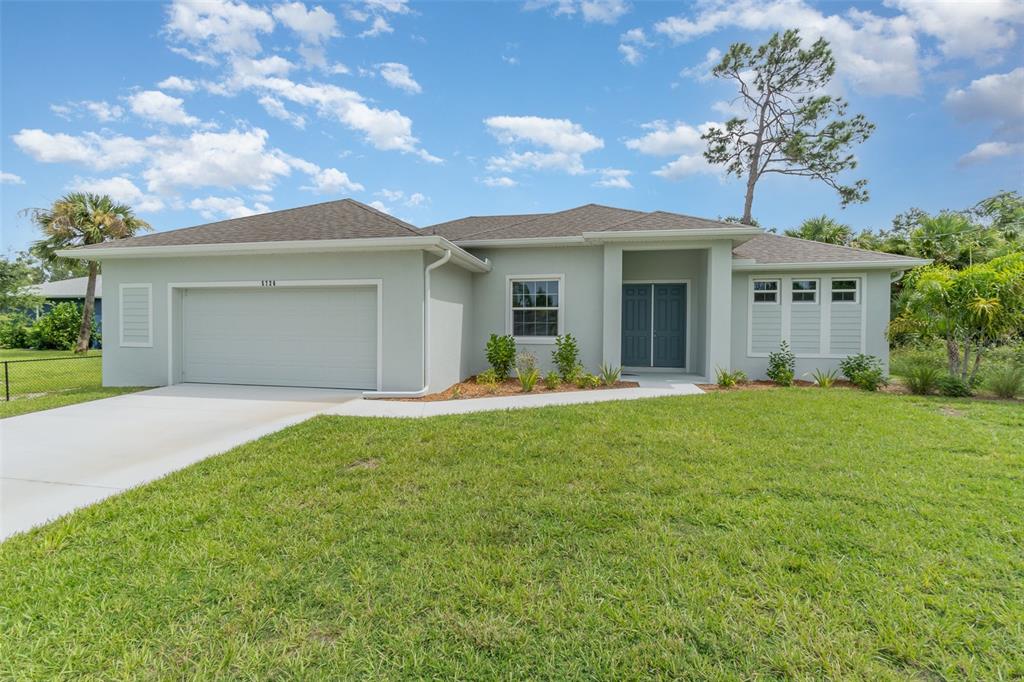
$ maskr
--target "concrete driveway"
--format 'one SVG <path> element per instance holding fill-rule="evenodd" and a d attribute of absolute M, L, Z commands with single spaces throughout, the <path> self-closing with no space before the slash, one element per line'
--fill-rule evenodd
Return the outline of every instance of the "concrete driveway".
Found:
<path fill-rule="evenodd" d="M 342 402 L 360 398 L 361 392 L 318 389 L 181 384 L 0 420 L 0 540 L 76 509 L 159 477 L 335 407 Z"/>

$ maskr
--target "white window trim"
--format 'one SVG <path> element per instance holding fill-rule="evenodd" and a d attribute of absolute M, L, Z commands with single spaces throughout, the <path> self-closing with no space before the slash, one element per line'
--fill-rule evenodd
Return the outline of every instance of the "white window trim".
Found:
<path fill-rule="evenodd" d="M 506 334 L 513 335 L 512 285 L 514 281 L 534 281 L 557 280 L 559 284 L 558 305 L 556 309 L 558 314 L 558 335 L 564 335 L 565 281 L 565 274 L 542 274 L 508 275 L 506 279 L 505 304 L 506 316 Z M 529 344 L 554 344 L 556 337 L 548 336 L 514 336 L 516 343 Z"/>
<path fill-rule="evenodd" d="M 790 287 L 792 280 L 818 279 L 822 283 L 827 282 L 828 297 L 819 297 L 821 316 L 821 333 L 819 353 L 796 353 L 797 359 L 842 359 L 848 357 L 847 353 L 828 353 L 831 346 L 831 306 L 856 304 L 861 306 L 860 352 L 867 352 L 867 272 L 860 272 L 838 275 L 823 272 L 811 273 L 800 272 L 799 274 L 775 274 L 771 276 L 749 275 L 747 306 L 747 357 L 762 358 L 768 357 L 769 353 L 754 352 L 752 347 L 753 325 L 753 309 L 755 305 L 774 305 L 767 303 L 753 301 L 753 282 L 773 279 L 780 280 L 780 290 Z M 831 302 L 831 284 L 832 280 L 856 280 L 858 285 L 856 302 Z M 784 340 L 789 341 L 791 310 L 794 304 L 789 296 L 782 304 L 781 317 L 780 342 Z M 823 284 L 819 284 L 819 288 L 823 288 Z"/>
<path fill-rule="evenodd" d="M 781 305 L 782 282 L 781 278 L 769 277 L 752 277 L 750 281 L 750 299 L 753 305 Z M 754 296 L 755 292 L 754 287 L 757 282 L 775 282 L 777 286 L 775 291 L 776 297 L 776 301 L 756 301 Z M 757 293 L 770 293 L 768 292 L 756 292 Z"/>
<path fill-rule="evenodd" d="M 119 286 L 119 313 L 118 317 L 119 337 L 119 346 L 129 348 L 149 348 L 153 347 L 153 295 L 151 283 L 121 283 Z M 148 338 L 146 342 L 125 342 L 124 312 L 124 294 L 125 290 L 130 288 L 138 289 L 142 288 L 147 290 L 148 314 Z"/>
<path fill-rule="evenodd" d="M 277 288 L 298 287 L 375 287 L 377 307 L 377 349 L 377 371 L 376 375 L 377 391 L 383 391 L 383 279 L 332 279 L 328 280 L 252 280 L 211 282 L 207 281 L 173 282 L 167 284 L 167 386 L 180 383 L 180 366 L 175 360 L 175 334 L 180 331 L 174 323 L 175 296 L 188 289 L 243 288 L 252 288 L 273 287 Z"/>
<path fill-rule="evenodd" d="M 819 294 L 821 282 L 818 278 L 801 278 L 791 278 L 789 287 L 790 301 L 791 305 L 817 305 L 819 301 Z M 816 283 L 814 290 L 798 290 L 793 288 L 794 283 L 799 281 L 803 282 L 810 281 Z M 807 293 L 809 292 L 813 293 L 813 299 L 810 301 L 801 301 L 793 299 L 793 294 L 798 293 Z"/>
<path fill-rule="evenodd" d="M 850 304 L 855 305 L 860 303 L 863 280 L 859 277 L 834 277 L 829 279 L 829 302 L 833 305 L 841 305 Z M 856 286 L 854 290 L 854 300 L 850 301 L 839 301 L 833 300 L 832 296 L 837 290 L 834 289 L 834 283 L 837 281 L 851 281 L 855 282 Z M 837 291 L 848 292 L 851 290 L 846 289 Z"/>

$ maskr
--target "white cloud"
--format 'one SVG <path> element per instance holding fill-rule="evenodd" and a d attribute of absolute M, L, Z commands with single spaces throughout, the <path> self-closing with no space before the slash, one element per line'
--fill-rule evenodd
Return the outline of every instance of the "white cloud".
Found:
<path fill-rule="evenodd" d="M 251 208 L 246 205 L 244 200 L 239 197 L 221 197 L 209 196 L 204 198 L 193 199 L 188 205 L 191 209 L 196 210 L 205 218 L 209 220 L 241 218 L 269 211 L 269 205 L 257 202 Z"/>
<path fill-rule="evenodd" d="M 166 90 L 171 90 L 189 93 L 193 92 L 198 88 L 194 81 L 176 76 L 171 76 L 157 83 L 157 87 Z"/>
<path fill-rule="evenodd" d="M 178 125 L 194 126 L 199 123 L 199 119 L 186 113 L 183 99 L 170 96 L 160 91 L 148 90 L 135 93 L 128 97 L 128 101 L 133 113 L 143 118 L 162 123 Z"/>
<path fill-rule="evenodd" d="M 1024 155 L 1024 142 L 991 141 L 979 144 L 970 152 L 964 155 L 959 159 L 958 164 L 964 166 L 987 162 L 1001 157 L 1010 156 L 1017 156 Z"/>
<path fill-rule="evenodd" d="M 594 186 L 608 188 L 631 189 L 634 188 L 628 178 L 632 173 L 632 171 L 624 169 L 605 168 L 600 170 L 601 178 L 594 183 Z"/>
<path fill-rule="evenodd" d="M 375 16 L 372 22 L 370 28 L 360 33 L 359 37 L 363 38 L 372 37 L 377 37 L 383 34 L 388 34 L 393 33 L 394 30 L 387 20 L 380 16 Z"/>
<path fill-rule="evenodd" d="M 267 112 L 272 117 L 289 122 L 296 127 L 300 129 L 304 129 L 306 121 L 303 116 L 289 111 L 280 100 L 268 95 L 259 98 L 258 102 Z"/>
<path fill-rule="evenodd" d="M 13 173 L 5 172 L 0 172 L 0 184 L 11 184 L 18 185 L 25 184 L 23 179 L 19 176 Z"/>
<path fill-rule="evenodd" d="M 510 177 L 504 176 L 495 177 L 489 176 L 483 178 L 481 182 L 488 187 L 501 188 L 508 188 L 517 186 L 519 183 Z"/>
<path fill-rule="evenodd" d="M 622 16 L 631 11 L 632 6 L 624 0 L 528 0 L 524 5 L 524 10 L 550 9 L 555 16 L 580 14 L 585 22 L 613 24 Z"/>
<path fill-rule="evenodd" d="M 49 109 L 66 120 L 71 120 L 73 114 L 81 112 L 87 112 L 101 122 L 107 122 L 120 119 L 124 112 L 122 106 L 111 104 L 105 101 L 96 101 L 85 100 L 76 102 L 71 102 L 61 105 L 51 105 Z"/>
<path fill-rule="evenodd" d="M 302 188 L 321 194 L 330 194 L 334 195 L 347 194 L 361 191 L 365 188 L 362 184 L 352 181 L 346 173 L 335 168 L 327 168 L 318 171 L 310 178 L 312 185 Z"/>
<path fill-rule="evenodd" d="M 382 202 L 378 200 L 370 202 L 369 206 L 379 211 L 386 213 L 391 214 L 391 210 Z"/>
<path fill-rule="evenodd" d="M 225 133 L 197 132 L 184 139 L 164 139 L 155 144 L 152 159 L 143 173 L 151 192 L 166 193 L 180 187 L 246 187 L 260 191 L 268 190 L 278 177 L 289 175 L 294 164 L 288 156 L 276 150 L 266 148 L 267 131 L 257 128 L 244 131 L 234 130 Z"/>
<path fill-rule="evenodd" d="M 422 92 L 422 88 L 418 82 L 414 80 L 408 67 L 404 64 L 392 62 L 377 64 L 381 76 L 386 83 L 395 88 L 401 89 L 407 92 L 417 94 Z"/>
<path fill-rule="evenodd" d="M 490 158 L 486 169 L 504 174 L 522 170 L 560 170 L 573 175 L 586 172 L 582 159 L 582 154 L 604 147 L 603 140 L 585 130 L 579 125 L 567 119 L 555 119 L 532 116 L 496 116 L 485 119 L 484 123 L 492 134 L 502 143 L 510 147 L 509 151 L 503 156 Z M 523 152 L 513 151 L 511 146 L 525 143 L 547 148 L 543 151 L 530 150 Z"/>
<path fill-rule="evenodd" d="M 418 191 L 408 195 L 402 190 L 396 190 L 384 188 L 374 193 L 374 194 L 385 201 L 392 203 L 402 202 L 405 206 L 412 207 L 420 206 L 429 203 L 429 198 Z"/>
<path fill-rule="evenodd" d="M 146 157 L 148 153 L 145 142 L 134 138 L 123 136 L 103 137 L 94 133 L 84 133 L 78 136 L 69 135 L 62 133 L 51 134 L 39 129 L 23 129 L 11 137 L 18 147 L 37 161 L 48 163 L 79 163 L 101 170 L 124 166 L 140 162 Z"/>
<path fill-rule="evenodd" d="M 175 0 L 169 8 L 166 29 L 173 38 L 190 43 L 201 49 L 219 53 L 257 54 L 262 49 L 257 36 L 262 33 L 270 33 L 274 27 L 273 17 L 265 9 L 253 7 L 241 1 L 225 0 Z M 205 56 L 200 53 L 200 57 L 210 61 L 210 56 Z"/>
<path fill-rule="evenodd" d="M 371 11 L 380 13 L 403 14 L 407 14 L 412 11 L 408 4 L 408 0 L 364 0 L 364 6 Z"/>
<path fill-rule="evenodd" d="M 676 159 L 654 172 L 655 175 L 672 180 L 688 175 L 700 173 L 719 174 L 719 170 L 709 165 L 703 157 L 704 142 L 700 136 L 711 126 L 721 124 L 705 123 L 699 126 L 692 126 L 678 121 L 671 125 L 664 121 L 658 120 L 643 125 L 649 132 L 638 138 L 630 139 L 625 142 L 627 148 L 652 156 L 678 156 Z"/>
<path fill-rule="evenodd" d="M 1017 38 L 1015 27 L 1024 24 L 1024 4 L 1016 0 L 994 0 L 950 2 L 931 0 L 886 0 L 885 4 L 903 11 L 918 31 L 932 36 L 938 40 L 940 49 L 945 56 L 973 58 L 985 62 L 998 61 L 999 53 L 1013 48 Z"/>
<path fill-rule="evenodd" d="M 995 124 L 993 139 L 979 145 L 959 159 L 959 165 L 971 165 L 1004 156 L 1019 155 L 1024 150 L 1024 82 L 1024 66 L 1003 74 L 990 74 L 972 81 L 967 87 L 952 90 L 946 95 L 945 104 L 960 122 L 991 121 Z"/>
<path fill-rule="evenodd" d="M 689 77 L 693 78 L 699 81 L 707 81 L 714 77 L 709 73 L 722 59 L 722 52 L 716 48 L 710 48 L 707 52 L 703 61 L 695 66 L 680 70 L 680 76 Z"/>
<path fill-rule="evenodd" d="M 276 5 L 272 11 L 274 18 L 298 34 L 303 43 L 310 45 L 318 45 L 330 38 L 340 35 L 334 15 L 319 5 L 308 11 L 302 2 L 292 2 Z"/>
<path fill-rule="evenodd" d="M 636 65 L 643 61 L 644 55 L 641 47 L 648 47 L 652 45 L 642 28 L 634 28 L 627 31 L 620 36 L 620 43 L 618 47 L 619 52 L 623 55 L 623 60 L 632 65 Z"/>
<path fill-rule="evenodd" d="M 217 65 L 217 60 L 211 56 L 206 54 L 195 52 L 186 48 L 178 46 L 170 46 L 168 49 L 173 53 L 180 55 L 194 62 L 206 65 L 213 66 Z"/>
<path fill-rule="evenodd" d="M 416 192 L 411 194 L 406 201 L 406 206 L 414 207 L 429 203 L 429 199 L 423 193 Z"/>
<path fill-rule="evenodd" d="M 164 201 L 159 197 L 146 194 L 129 179 L 122 176 L 117 176 L 109 178 L 82 178 L 76 176 L 69 186 L 70 190 L 109 195 L 115 201 L 131 205 L 136 210 L 142 212 L 155 212 L 165 209 Z"/>
<path fill-rule="evenodd" d="M 693 19 L 682 16 L 671 17 L 655 24 L 655 31 L 680 44 L 726 28 L 739 28 L 754 31 L 799 28 L 806 44 L 821 36 L 828 40 L 836 57 L 838 73 L 857 90 L 872 94 L 915 95 L 922 89 L 918 60 L 918 43 L 913 22 L 905 16 L 882 17 L 865 11 L 850 9 L 843 15 L 826 15 L 802 0 L 769 0 L 763 3 L 752 0 L 739 0 L 732 2 L 717 0 L 702 7 Z"/>
<path fill-rule="evenodd" d="M 595 22 L 609 24 L 613 24 L 617 22 L 619 18 L 631 10 L 629 3 L 622 0 L 581 0 L 580 5 L 580 10 L 585 22 Z"/>

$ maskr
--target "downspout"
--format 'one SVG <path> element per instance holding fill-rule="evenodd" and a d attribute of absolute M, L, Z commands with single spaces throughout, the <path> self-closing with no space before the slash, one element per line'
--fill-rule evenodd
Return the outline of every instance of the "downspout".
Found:
<path fill-rule="evenodd" d="M 368 399 L 383 398 L 409 398 L 420 397 L 427 394 L 430 383 L 430 312 L 431 272 L 447 263 L 452 257 L 451 249 L 446 249 L 444 254 L 441 258 L 427 266 L 424 271 L 424 297 L 423 320 L 423 386 L 420 390 L 408 391 L 369 391 L 363 393 L 363 397 Z"/>

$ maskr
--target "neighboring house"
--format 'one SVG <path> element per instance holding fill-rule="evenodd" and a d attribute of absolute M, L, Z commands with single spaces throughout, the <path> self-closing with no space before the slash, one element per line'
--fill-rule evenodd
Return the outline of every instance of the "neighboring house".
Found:
<path fill-rule="evenodd" d="M 902 272 L 926 261 L 772 235 L 752 227 L 664 212 L 644 212 L 592 205 L 546 214 L 470 217 L 420 229 L 355 201 L 347 199 L 73 249 L 60 255 L 101 260 L 107 285 L 107 334 L 103 376 L 106 385 L 156 385 L 191 382 L 355 388 L 388 391 L 437 391 L 487 367 L 483 348 L 490 333 L 513 333 L 520 349 L 532 351 L 548 366 L 555 335 L 571 333 L 578 339 L 583 363 L 593 372 L 602 362 L 636 371 L 669 370 L 711 378 L 717 368 L 742 369 L 753 378 L 764 377 L 767 354 L 787 339 L 796 353 L 798 376 L 815 368 L 834 368 L 845 355 L 863 352 L 888 360 L 886 339 L 891 281 Z"/>
<path fill-rule="evenodd" d="M 37 318 L 45 313 L 57 303 L 71 301 L 83 307 L 84 305 L 88 277 L 79 277 L 64 280 L 47 282 L 27 287 L 28 294 L 43 297 L 44 304 L 35 310 L 33 315 Z M 97 330 L 102 331 L 102 275 L 96 275 L 94 314 Z"/>

